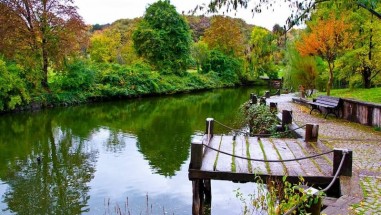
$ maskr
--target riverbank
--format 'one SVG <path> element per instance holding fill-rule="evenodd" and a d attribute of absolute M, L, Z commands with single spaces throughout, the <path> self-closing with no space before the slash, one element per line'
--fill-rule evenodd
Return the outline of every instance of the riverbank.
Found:
<path fill-rule="evenodd" d="M 214 72 L 203 74 L 191 72 L 187 73 L 183 76 L 171 75 L 170 74 L 164 75 L 157 72 L 150 71 L 146 68 L 129 68 L 108 68 L 108 64 L 103 67 L 97 69 L 99 70 L 89 69 L 85 72 L 80 69 L 75 70 L 72 75 L 59 75 L 52 77 L 52 81 L 50 84 L 50 92 L 44 91 L 29 93 L 28 97 L 17 102 L 17 105 L 7 107 L 0 110 L 0 114 L 4 113 L 36 110 L 61 106 L 69 106 L 87 103 L 127 99 L 168 95 L 203 91 L 215 89 L 236 87 L 240 86 L 257 85 L 257 86 L 266 85 L 266 82 L 260 80 L 253 82 L 247 82 L 237 78 L 231 79 Z M 8 99 L 4 99 L 4 103 L 11 103 L 12 99 L 10 95 Z M 79 66 L 85 67 L 83 64 Z"/>

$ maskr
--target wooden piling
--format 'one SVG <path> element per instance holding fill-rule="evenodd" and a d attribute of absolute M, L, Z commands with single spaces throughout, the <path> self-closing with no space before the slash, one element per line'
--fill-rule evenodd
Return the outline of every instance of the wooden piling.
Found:
<path fill-rule="evenodd" d="M 315 124 L 306 124 L 305 138 L 305 142 L 315 142 L 319 139 L 318 138 L 319 125 Z"/>
<path fill-rule="evenodd" d="M 270 102 L 269 107 L 270 105 L 270 111 L 274 113 L 277 113 L 278 109 L 277 111 L 277 103 L 273 102 Z"/>
<path fill-rule="evenodd" d="M 265 94 L 265 98 L 270 98 L 270 91 L 266 91 Z"/>
<path fill-rule="evenodd" d="M 190 168 L 195 169 L 200 169 L 202 164 L 203 150 L 203 144 L 201 140 L 195 140 L 192 142 L 191 149 L 191 157 Z"/>
<path fill-rule="evenodd" d="M 250 103 L 253 104 L 257 104 L 258 100 L 257 96 L 253 93 L 251 93 L 250 96 Z"/>
<path fill-rule="evenodd" d="M 214 133 L 213 134 L 214 126 L 214 119 L 212 118 L 207 118 L 206 121 L 205 135 L 206 133 L 208 137 L 208 141 L 212 138 Z"/>
<path fill-rule="evenodd" d="M 193 194 L 192 209 L 192 214 L 195 215 L 203 215 L 203 195 L 201 194 L 202 192 L 202 180 L 193 180 L 192 183 Z"/>
<path fill-rule="evenodd" d="M 344 149 L 340 149 L 336 148 L 334 149 L 333 162 L 333 171 L 332 175 L 335 175 L 339 167 L 341 160 L 342 160 L 343 152 L 346 151 L 347 153 L 345 156 L 344 162 L 339 173 L 339 176 L 352 176 L 352 167 L 353 155 L 352 150 Z"/>
<path fill-rule="evenodd" d="M 292 123 L 292 111 L 288 110 L 283 110 L 282 113 L 282 126 L 285 127 L 287 125 Z"/>

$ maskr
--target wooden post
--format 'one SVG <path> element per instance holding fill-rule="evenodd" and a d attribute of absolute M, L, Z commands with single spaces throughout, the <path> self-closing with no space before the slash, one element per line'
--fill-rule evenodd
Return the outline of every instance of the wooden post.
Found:
<path fill-rule="evenodd" d="M 195 215 L 202 215 L 203 213 L 203 185 L 202 180 L 193 180 L 192 183 L 193 198 L 192 205 L 192 214 Z M 201 140 L 193 140 L 191 147 L 191 157 L 190 168 L 193 169 L 200 169 L 202 165 L 203 149 L 203 145 Z"/>
<path fill-rule="evenodd" d="M 344 149 L 339 149 L 335 148 L 334 150 L 333 161 L 333 171 L 332 175 L 335 175 L 339 167 L 344 152 L 348 152 L 347 153 L 345 156 L 345 158 L 339 174 L 339 176 L 352 176 L 352 154 L 353 156 L 352 150 Z"/>
<path fill-rule="evenodd" d="M 292 111 L 288 110 L 283 110 L 282 113 L 282 126 L 285 127 L 287 125 L 292 123 Z"/>
<path fill-rule="evenodd" d="M 319 139 L 318 138 L 319 125 L 315 124 L 306 124 L 305 138 L 305 142 L 315 142 Z"/>
<path fill-rule="evenodd" d="M 260 100 L 260 105 L 266 105 L 266 98 L 265 97 L 261 97 Z"/>
<path fill-rule="evenodd" d="M 277 113 L 278 109 L 277 111 L 277 103 L 273 102 L 270 102 L 270 111 L 274 113 Z"/>
<path fill-rule="evenodd" d="M 201 140 L 195 140 L 192 142 L 191 149 L 191 157 L 190 168 L 193 169 L 200 169 L 202 164 L 203 150 L 203 144 Z"/>
<path fill-rule="evenodd" d="M 251 104 L 257 104 L 258 99 L 256 95 L 253 93 L 251 93 L 250 96 Z"/>
<path fill-rule="evenodd" d="M 209 141 L 213 136 L 214 123 L 214 119 L 212 118 L 207 118 L 206 121 L 206 127 L 205 132 L 208 138 L 208 144 L 209 142 Z"/>
<path fill-rule="evenodd" d="M 195 215 L 203 215 L 203 205 L 202 184 L 202 180 L 196 180 L 192 181 L 193 198 L 192 205 L 192 214 Z"/>
<path fill-rule="evenodd" d="M 314 215 L 320 215 L 321 213 L 322 201 L 321 197 L 318 196 L 319 192 L 320 191 L 312 187 L 309 188 L 305 190 L 304 191 L 305 194 L 309 195 L 309 198 L 313 198 L 309 201 L 306 202 L 312 202 L 312 204 L 310 206 L 306 208 L 306 212 L 309 214 Z M 315 204 L 315 201 L 312 201 L 316 198 L 318 198 L 318 200 Z"/>
<path fill-rule="evenodd" d="M 265 94 L 265 98 L 270 98 L 270 91 L 266 91 Z"/>

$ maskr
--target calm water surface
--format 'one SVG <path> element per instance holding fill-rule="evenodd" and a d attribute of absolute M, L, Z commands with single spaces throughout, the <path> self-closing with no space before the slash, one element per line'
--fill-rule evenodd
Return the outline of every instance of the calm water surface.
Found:
<path fill-rule="evenodd" d="M 0 214 L 115 214 L 115 208 L 120 209 L 123 214 L 147 214 L 147 209 L 150 214 L 191 214 L 192 196 L 192 186 L 188 179 L 188 172 L 191 138 L 203 132 L 206 117 L 212 117 L 221 122 L 233 126 L 237 110 L 242 103 L 247 100 L 252 92 L 262 94 L 258 89 L 250 88 L 216 90 L 202 93 L 102 103 L 65 108 L 59 108 L 31 113 L 0 115 Z M 255 188 L 254 184 L 237 184 L 230 182 L 212 181 L 212 214 L 241 214 L 241 205 L 233 190 L 239 188 L 246 193 L 251 193 Z M 223 128 L 216 126 L 216 133 L 227 133 Z"/>

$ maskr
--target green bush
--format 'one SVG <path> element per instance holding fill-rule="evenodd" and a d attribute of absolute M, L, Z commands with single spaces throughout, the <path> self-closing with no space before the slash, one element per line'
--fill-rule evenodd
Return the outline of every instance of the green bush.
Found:
<path fill-rule="evenodd" d="M 56 76 L 52 77 L 52 87 L 57 88 L 64 91 L 88 91 L 92 89 L 95 83 L 95 72 L 87 62 L 82 60 L 74 60 L 73 62 L 66 65 L 63 72 L 58 73 Z"/>
<path fill-rule="evenodd" d="M 241 114 L 242 112 L 244 122 L 249 125 L 251 135 L 258 134 L 271 134 L 276 128 L 277 123 L 278 125 L 278 120 L 275 114 L 271 112 L 268 106 L 264 105 L 251 105 L 249 104 L 251 103 L 247 102 L 241 106 Z"/>
<path fill-rule="evenodd" d="M 234 83 L 238 83 L 241 72 L 243 69 L 242 63 L 237 59 L 233 57 L 229 56 L 228 56 L 217 50 L 212 50 L 210 54 L 210 58 L 209 62 L 206 62 L 202 67 L 203 70 L 207 70 L 209 66 L 211 70 L 219 74 L 222 79 L 227 82 Z"/>
<path fill-rule="evenodd" d="M 29 92 L 26 86 L 24 79 L 20 78 L 23 72 L 23 68 L 16 64 L 12 63 L 8 63 L 0 56 L 0 111 L 7 110 L 13 110 L 18 105 L 24 105 L 30 102 L 30 97 Z"/>

